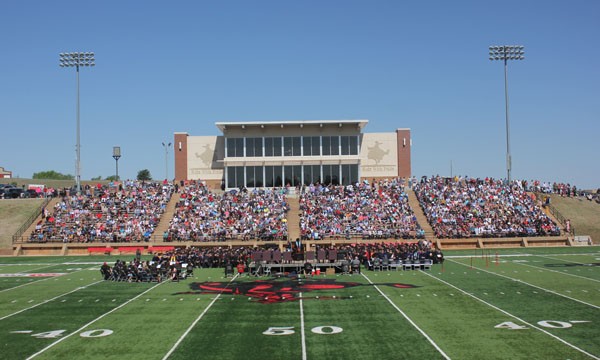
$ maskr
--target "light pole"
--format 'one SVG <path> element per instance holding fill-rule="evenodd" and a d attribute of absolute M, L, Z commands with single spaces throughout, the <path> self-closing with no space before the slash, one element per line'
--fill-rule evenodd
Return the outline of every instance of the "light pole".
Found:
<path fill-rule="evenodd" d="M 168 172 L 168 150 L 172 143 L 170 142 L 167 144 L 166 145 L 163 141 L 162 145 L 165 149 L 165 169 L 166 175 L 165 179 L 167 180 L 169 179 Z"/>
<path fill-rule="evenodd" d="M 60 67 L 75 67 L 77 75 L 77 95 L 76 118 L 76 180 L 77 194 L 81 193 L 80 155 L 80 102 L 79 79 L 79 68 L 86 66 L 95 66 L 95 56 L 93 52 L 74 52 L 69 53 L 60 53 Z"/>
<path fill-rule="evenodd" d="M 119 146 L 114 146 L 113 149 L 113 153 L 112 157 L 115 159 L 116 163 L 116 179 L 117 183 L 119 181 L 118 168 L 118 161 L 121 156 L 121 150 Z"/>
<path fill-rule="evenodd" d="M 489 46 L 489 59 L 493 61 L 496 60 L 504 60 L 505 94 L 505 102 L 506 124 L 506 142 L 507 154 L 506 152 L 507 180 L 510 185 L 511 179 L 512 161 L 510 151 L 510 133 L 509 110 L 508 90 L 507 69 L 507 64 L 508 60 L 524 60 L 524 46 L 520 45 L 504 45 L 500 46 Z"/>

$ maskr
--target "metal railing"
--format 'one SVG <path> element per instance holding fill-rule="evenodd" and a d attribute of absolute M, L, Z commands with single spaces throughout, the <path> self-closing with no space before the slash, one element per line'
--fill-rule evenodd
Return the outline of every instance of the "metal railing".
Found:
<path fill-rule="evenodd" d="M 574 237 L 576 233 L 573 224 L 569 224 L 569 231 L 566 231 L 567 227 L 567 223 L 568 219 L 563 216 L 557 208 L 550 203 L 546 203 L 543 199 L 550 199 L 549 194 L 535 192 L 537 199 L 542 199 L 543 207 L 547 208 L 551 214 L 562 226 L 564 231 Z"/>
<path fill-rule="evenodd" d="M 545 205 L 549 210 L 552 215 L 559 221 L 561 225 L 563 225 L 565 232 L 573 236 L 575 236 L 575 229 L 573 225 L 571 224 L 569 225 L 569 229 L 568 233 L 566 230 L 567 226 L 567 221 L 571 222 L 563 216 L 558 209 L 556 209 L 553 205 L 549 204 Z"/>
<path fill-rule="evenodd" d="M 22 239 L 22 235 L 42 212 L 42 209 L 49 203 L 51 199 L 50 197 L 46 197 L 44 201 L 38 207 L 29 217 L 15 233 L 12 237 L 13 243 L 17 243 L 17 240 Z"/>

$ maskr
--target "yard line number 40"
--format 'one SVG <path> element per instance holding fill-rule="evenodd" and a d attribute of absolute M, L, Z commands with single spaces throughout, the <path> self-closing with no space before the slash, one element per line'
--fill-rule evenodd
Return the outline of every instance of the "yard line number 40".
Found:
<path fill-rule="evenodd" d="M 12 331 L 13 334 L 30 334 L 30 336 L 40 339 L 51 339 L 58 338 L 64 335 L 67 330 L 55 330 L 31 334 L 34 332 L 30 330 L 20 330 L 16 331 Z M 295 333 L 294 327 L 270 327 L 262 333 L 265 335 L 272 335 L 276 336 L 287 335 L 291 335 Z M 113 334 L 113 330 L 107 329 L 97 329 L 81 332 L 80 336 L 84 338 L 91 338 L 104 337 Z M 334 326 L 318 326 L 311 329 L 311 332 L 316 334 L 327 335 L 340 333 L 344 330 L 340 327 Z"/>
<path fill-rule="evenodd" d="M 557 329 L 561 329 L 572 328 L 573 324 L 590 322 L 591 321 L 585 321 L 575 320 L 567 322 L 554 320 L 544 320 L 542 321 L 538 321 L 537 324 L 543 327 L 548 328 Z M 496 328 L 514 330 L 518 330 L 529 329 L 526 326 L 517 324 L 511 321 L 507 321 L 494 326 Z"/>
<path fill-rule="evenodd" d="M 10 333 L 21 334 L 29 334 L 33 337 L 41 339 L 51 339 L 61 337 L 68 330 L 56 330 L 31 334 L 34 331 L 28 330 L 23 330 L 19 331 L 13 331 Z M 89 338 L 104 337 L 113 334 L 113 331 L 109 329 L 97 329 L 93 330 L 85 331 L 80 333 L 80 336 L 84 338 Z"/>

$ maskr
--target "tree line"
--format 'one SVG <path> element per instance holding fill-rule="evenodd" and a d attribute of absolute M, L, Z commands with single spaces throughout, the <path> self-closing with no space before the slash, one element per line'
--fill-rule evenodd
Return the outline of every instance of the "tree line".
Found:
<path fill-rule="evenodd" d="M 32 179 L 49 180 L 74 180 L 75 178 L 72 174 L 63 174 L 59 172 L 52 170 L 33 173 Z M 143 169 L 138 171 L 136 179 L 142 181 L 148 181 L 152 180 L 152 175 L 148 169 Z M 102 180 L 102 176 L 94 177 L 90 179 L 95 181 L 104 180 L 113 181 L 117 180 L 117 175 L 111 175 Z"/>

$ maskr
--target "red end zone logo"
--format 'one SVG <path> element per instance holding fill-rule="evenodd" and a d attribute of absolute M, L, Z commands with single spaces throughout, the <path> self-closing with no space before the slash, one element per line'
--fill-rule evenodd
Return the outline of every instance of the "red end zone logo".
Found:
<path fill-rule="evenodd" d="M 299 293 L 305 293 L 318 291 L 335 290 L 340 290 L 363 286 L 374 286 L 370 284 L 363 284 L 355 282 L 338 282 L 334 279 L 314 279 L 301 281 L 289 279 L 283 280 L 272 279 L 270 280 L 259 280 L 251 282 L 214 282 L 190 283 L 190 292 L 176 293 L 176 295 L 185 294 L 222 294 L 241 295 L 250 297 L 261 303 L 277 303 L 287 301 L 294 301 L 299 299 Z M 398 288 L 416 288 L 416 286 L 408 284 L 388 283 L 374 285 L 379 285 L 390 286 Z M 344 299 L 344 296 L 327 296 L 320 299 Z"/>

